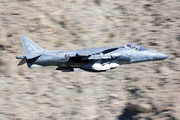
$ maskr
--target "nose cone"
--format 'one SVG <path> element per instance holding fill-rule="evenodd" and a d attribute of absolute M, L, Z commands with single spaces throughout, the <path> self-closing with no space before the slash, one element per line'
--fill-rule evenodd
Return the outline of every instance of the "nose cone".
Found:
<path fill-rule="evenodd" d="M 163 53 L 162 53 L 155 51 L 149 51 L 150 59 L 151 60 L 162 60 L 168 58 L 169 56 Z"/>
<path fill-rule="evenodd" d="M 163 53 L 157 53 L 157 60 L 162 60 L 168 58 L 169 56 Z"/>

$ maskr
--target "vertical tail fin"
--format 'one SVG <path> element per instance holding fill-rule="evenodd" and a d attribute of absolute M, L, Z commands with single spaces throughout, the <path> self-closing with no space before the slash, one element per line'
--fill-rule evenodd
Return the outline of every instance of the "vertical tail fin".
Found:
<path fill-rule="evenodd" d="M 42 48 L 32 41 L 32 40 L 25 36 L 21 35 L 20 36 L 20 37 L 23 49 L 25 55 L 35 54 L 39 53 L 46 52 L 46 50 Z"/>

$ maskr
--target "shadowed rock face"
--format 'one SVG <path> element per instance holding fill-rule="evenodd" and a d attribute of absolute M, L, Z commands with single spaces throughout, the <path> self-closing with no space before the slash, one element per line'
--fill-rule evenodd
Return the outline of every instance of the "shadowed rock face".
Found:
<path fill-rule="evenodd" d="M 153 0 L 149 1 L 141 0 L 137 1 L 128 0 L 124 1 L 102 0 L 46 0 L 42 2 L 34 0 L 17 0 L 11 1 L 5 0 L 1 0 L 0 5 L 0 85 L 0 118 L 4 120 L 15 119 L 52 119 L 56 120 L 67 119 L 78 120 L 82 119 L 113 120 L 137 120 L 141 119 L 152 120 L 162 119 L 163 120 L 169 119 L 176 120 L 180 120 L 180 93 L 180 73 L 180 58 L 180 39 L 180 22 L 179 24 L 180 2 L 177 0 Z M 33 69 L 29 69 L 25 66 L 17 67 L 19 61 L 14 58 L 18 54 L 23 54 L 23 52 L 19 37 L 20 34 L 27 36 L 43 48 L 49 50 L 72 50 L 97 47 L 117 47 L 129 43 L 136 43 L 146 48 L 167 54 L 169 58 L 162 61 L 142 63 L 121 66 L 116 69 L 103 73 L 91 73 L 87 72 L 63 73 L 54 70 L 54 67 L 49 67 Z"/>

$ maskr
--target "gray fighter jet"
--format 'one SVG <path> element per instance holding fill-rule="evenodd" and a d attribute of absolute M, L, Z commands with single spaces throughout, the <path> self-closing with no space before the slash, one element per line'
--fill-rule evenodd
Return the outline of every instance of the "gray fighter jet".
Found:
<path fill-rule="evenodd" d="M 22 64 L 26 63 L 29 68 L 41 67 L 50 66 L 59 66 L 55 69 L 65 72 L 78 71 L 86 70 L 84 71 L 99 72 L 100 72 L 116 68 L 120 65 L 147 61 L 162 60 L 168 58 L 166 54 L 155 51 L 149 50 L 137 44 L 133 43 L 125 45 L 118 47 L 111 47 L 93 48 L 77 50 L 69 51 L 58 50 L 56 51 L 49 51 L 42 48 L 36 44 L 31 40 L 27 37 L 21 35 L 20 37 L 22 45 L 24 51 L 24 55 L 19 55 L 15 57 L 18 59 L 22 59 L 18 65 L 22 65 Z"/>

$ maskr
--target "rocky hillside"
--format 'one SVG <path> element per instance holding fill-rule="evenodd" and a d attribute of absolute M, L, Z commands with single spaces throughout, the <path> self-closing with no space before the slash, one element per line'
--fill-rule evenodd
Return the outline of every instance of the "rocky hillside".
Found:
<path fill-rule="evenodd" d="M 0 93 L 0 119 L 3 120 L 179 120 L 180 118 L 180 0 L 45 0 L 41 1 L 33 0 L 1 0 L 0 3 Z M 168 59 L 161 61 L 139 63 L 135 64 L 123 65 L 113 70 L 102 73 L 81 72 L 69 73 L 64 73 L 55 70 L 55 67 L 50 67 L 29 69 L 26 65 L 21 66 L 17 66 L 19 60 L 14 59 L 16 55 L 23 54 L 23 50 L 20 42 L 19 35 L 24 35 L 28 37 L 45 49 L 50 50 L 72 50 L 93 47 L 101 47 L 106 46 L 117 47 L 129 43 L 137 43 L 148 49 L 155 50 L 169 55 Z"/>

